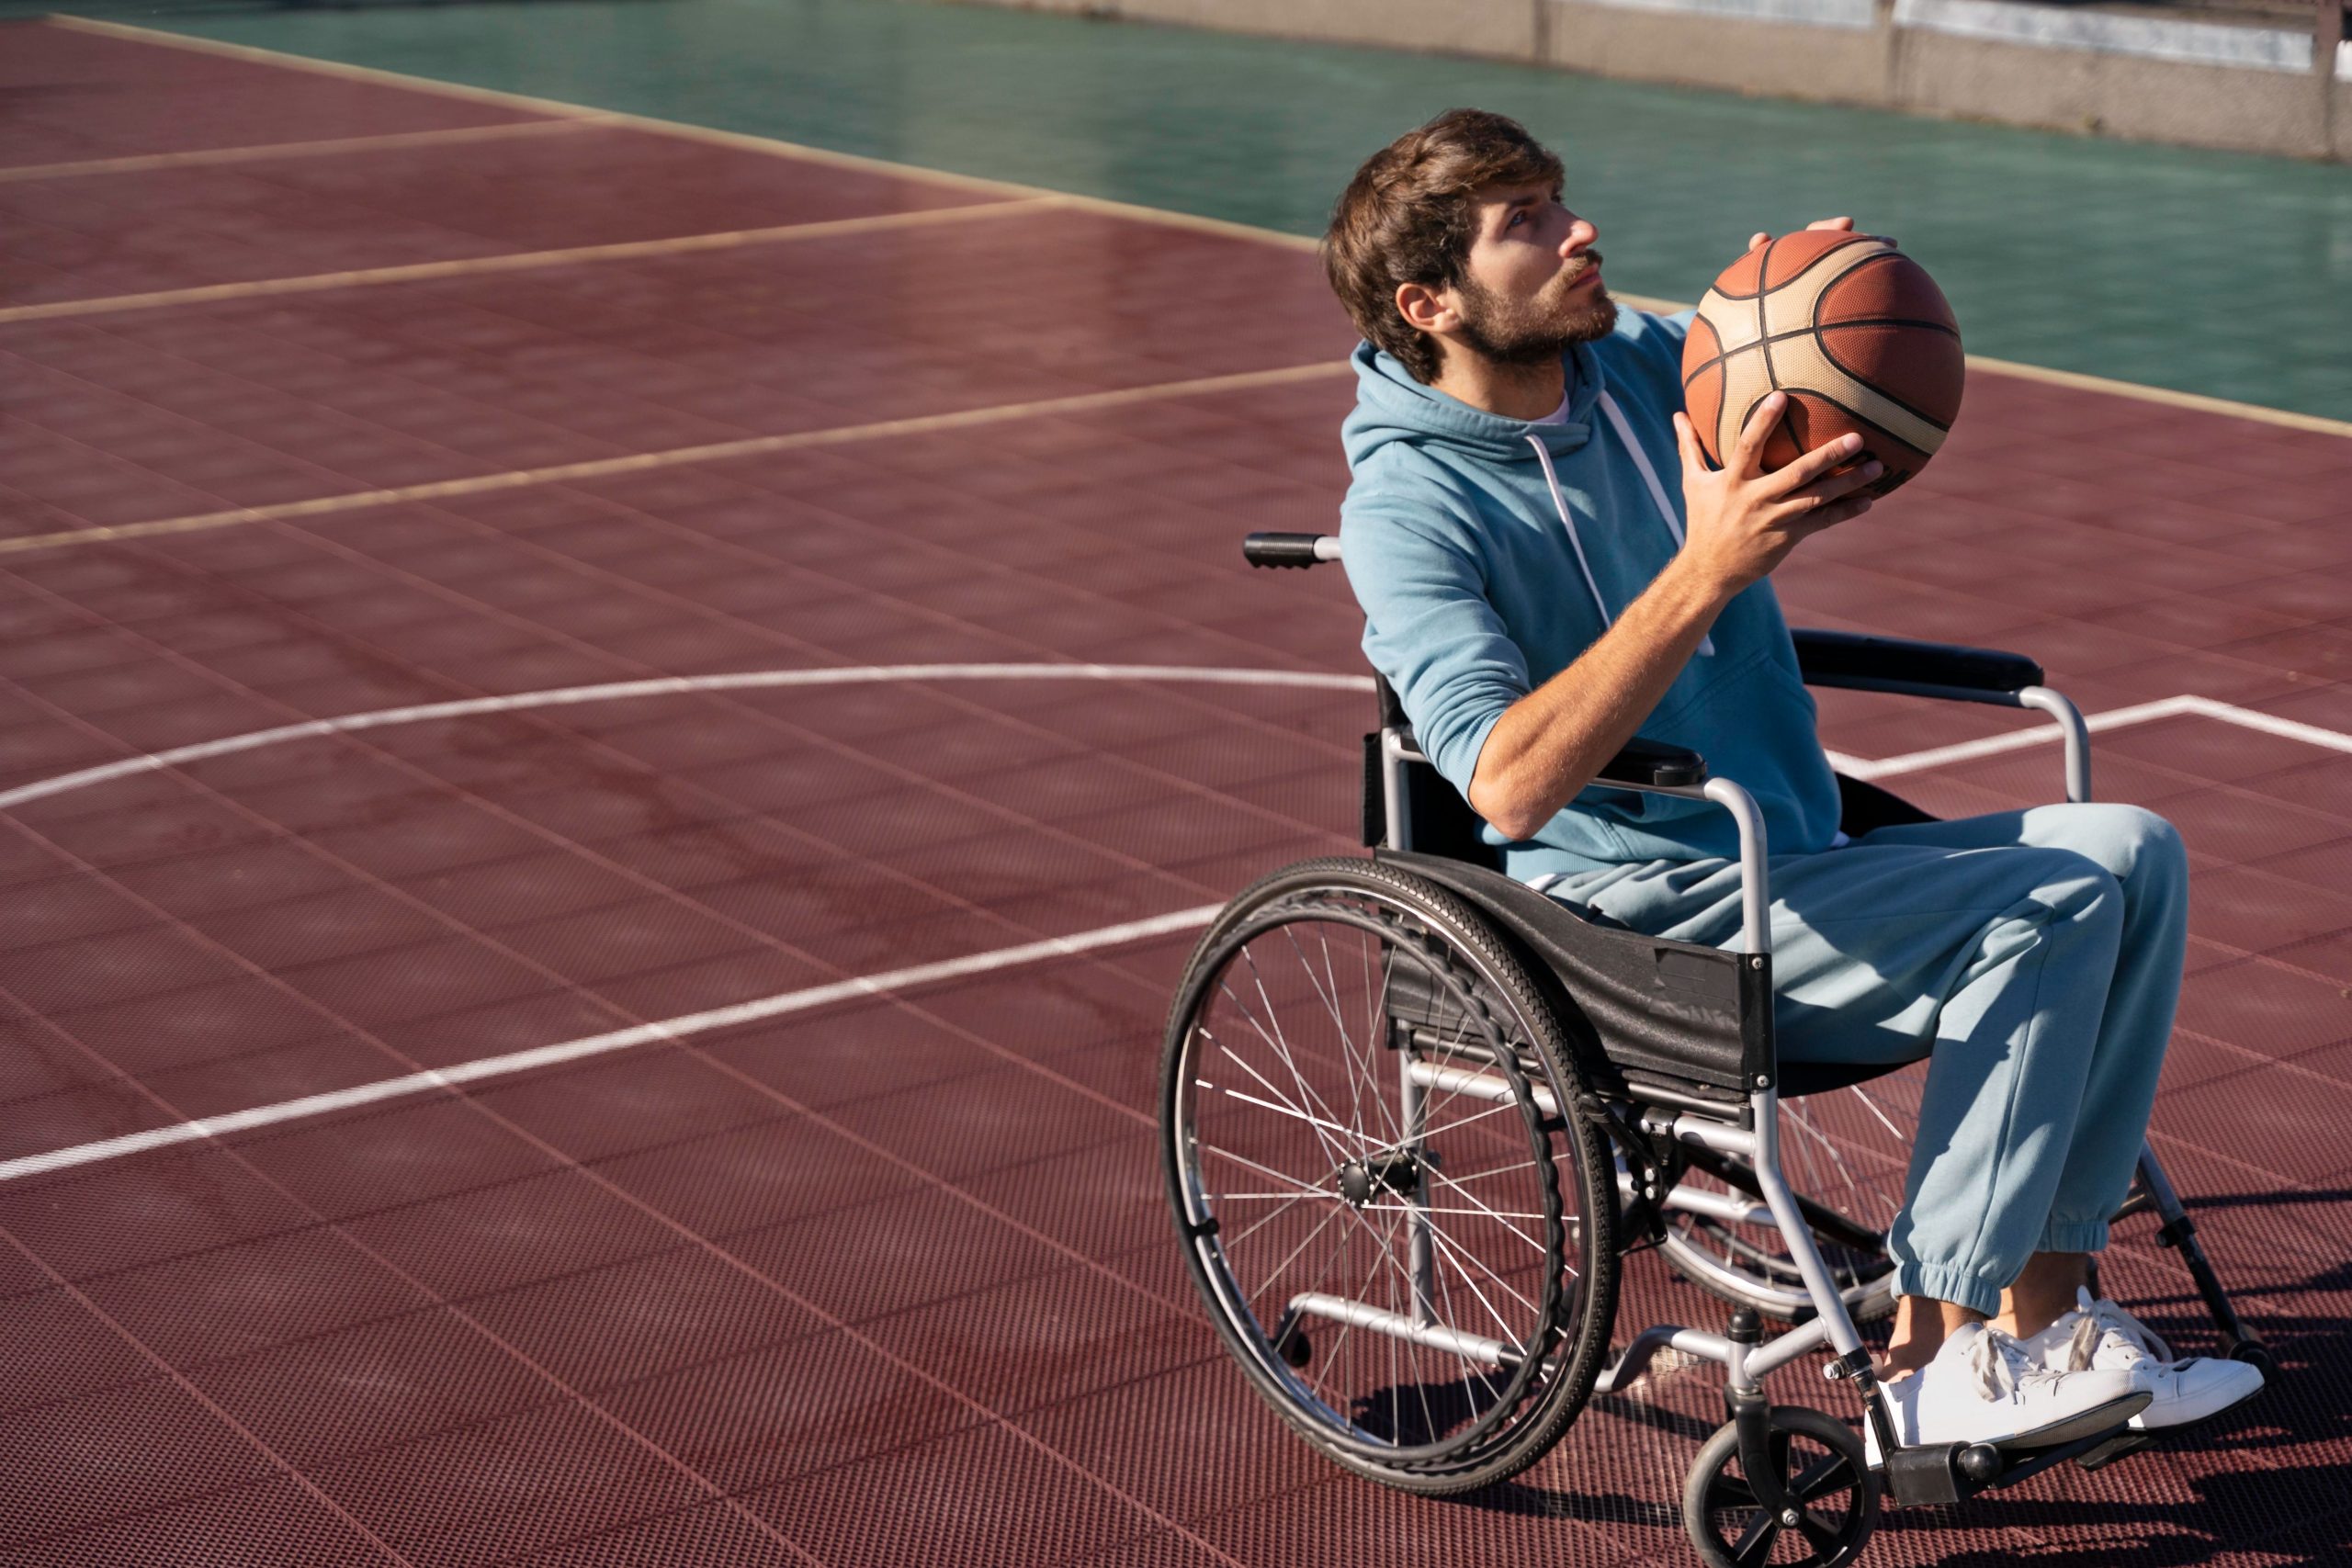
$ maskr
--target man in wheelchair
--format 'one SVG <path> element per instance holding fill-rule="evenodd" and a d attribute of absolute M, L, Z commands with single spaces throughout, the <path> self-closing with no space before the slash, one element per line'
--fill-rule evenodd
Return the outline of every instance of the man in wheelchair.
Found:
<path fill-rule="evenodd" d="M 1885 1239 L 1899 1303 L 1882 1375 L 1894 1430 L 1904 1443 L 2061 1443 L 2142 1393 L 2151 1396 L 2132 1426 L 2154 1430 L 2201 1419 L 2252 1394 L 2262 1374 L 2244 1361 L 2159 1359 L 2162 1344 L 2089 1285 L 2149 1120 L 2179 989 L 2186 938 L 2187 860 L 2172 826 L 2139 807 L 2076 803 L 1841 834 L 1840 798 L 1769 576 L 1807 536 L 1868 513 L 1874 461 L 1838 474 L 1861 444 L 1851 436 L 1767 473 L 1758 460 L 1781 400 L 1759 404 L 1720 472 L 1707 467 L 1681 409 L 1679 355 L 1689 318 L 1620 310 L 1605 290 L 1593 223 L 1561 205 L 1562 163 L 1502 116 L 1456 109 L 1406 135 L 1364 164 L 1339 202 L 1324 248 L 1331 282 L 1366 340 L 1354 353 L 1360 398 L 1343 430 L 1353 480 L 1341 514 L 1346 572 L 1367 616 L 1363 649 L 1399 698 L 1423 751 L 1479 814 L 1509 874 L 1648 935 L 1724 947 L 1739 935 L 1741 880 L 1733 823 L 1708 801 L 1590 786 L 1605 762 L 1638 733 L 1699 752 L 1760 805 L 1770 846 L 1773 984 L 1784 1059 L 1849 1064 L 1930 1061 L 1902 1208 Z M 1660 481 L 1679 457 L 1679 494 Z"/>

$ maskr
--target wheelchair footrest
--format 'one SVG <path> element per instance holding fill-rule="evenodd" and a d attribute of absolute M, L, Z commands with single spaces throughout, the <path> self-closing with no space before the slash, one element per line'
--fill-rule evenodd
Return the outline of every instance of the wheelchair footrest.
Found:
<path fill-rule="evenodd" d="M 2108 1441 L 2077 1459 L 2077 1462 L 2084 1470 L 2095 1470 L 2143 1450 L 2190 1434 L 2210 1434 L 2231 1426 L 2245 1406 L 2260 1397 L 2264 1390 L 2259 1387 L 2235 1402 L 2198 1419 L 2152 1430 L 2128 1430 L 2112 1436 Z"/>
<path fill-rule="evenodd" d="M 1989 1444 L 1929 1445 L 1898 1450 L 1889 1456 L 1883 1471 L 1884 1496 L 1894 1506 L 1949 1505 L 1984 1491 L 2008 1486 L 2072 1459 L 2086 1468 L 2096 1468 L 2143 1447 L 2143 1435 L 2120 1426 L 2048 1448 L 2000 1449 Z"/>
<path fill-rule="evenodd" d="M 2089 1451 L 2078 1457 L 2075 1461 L 2084 1471 L 2096 1471 L 2109 1464 L 2140 1451 L 2158 1440 L 2157 1435 L 2144 1431 L 2128 1430 L 2109 1438 Z"/>

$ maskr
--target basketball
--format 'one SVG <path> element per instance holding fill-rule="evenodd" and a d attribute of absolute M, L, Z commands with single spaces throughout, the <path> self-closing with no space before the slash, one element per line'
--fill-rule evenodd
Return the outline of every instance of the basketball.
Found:
<path fill-rule="evenodd" d="M 1836 231 L 1806 231 L 1781 236 L 1745 254 L 1721 274 L 1701 303 L 1685 342 L 1683 362 L 1685 404 L 1706 457 L 1718 468 L 1755 404 L 1777 389 L 1787 395 L 1786 417 L 1766 445 L 1763 466 L 1775 468 L 1849 432 L 1860 432 L 1865 443 L 1854 464 L 1876 457 L 1886 471 L 1865 493 L 1890 493 L 1920 470 L 1939 449 L 1959 412 L 1966 370 L 1957 323 L 1944 296 L 1924 268 L 1882 238 Z"/>

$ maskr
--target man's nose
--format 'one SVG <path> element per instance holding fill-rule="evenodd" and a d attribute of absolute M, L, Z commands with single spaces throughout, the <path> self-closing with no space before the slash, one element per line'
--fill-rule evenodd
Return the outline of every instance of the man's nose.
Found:
<path fill-rule="evenodd" d="M 1594 243 L 1598 236 L 1597 226 L 1587 219 L 1572 216 L 1571 225 L 1560 249 L 1563 259 L 1571 257 Z"/>

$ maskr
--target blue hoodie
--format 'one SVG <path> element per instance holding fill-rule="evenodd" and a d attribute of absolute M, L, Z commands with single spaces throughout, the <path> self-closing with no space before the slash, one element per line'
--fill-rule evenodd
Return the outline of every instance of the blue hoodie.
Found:
<path fill-rule="evenodd" d="M 1465 798 L 1486 736 L 1508 706 L 1571 664 L 1643 591 L 1680 546 L 1681 502 L 1671 415 L 1680 405 L 1679 362 L 1688 315 L 1662 318 L 1626 309 L 1614 333 L 1570 351 L 1572 389 L 1565 424 L 1529 423 L 1486 412 L 1415 380 L 1397 360 L 1364 343 L 1354 353 L 1360 397 L 1341 433 L 1353 479 L 1341 511 L 1344 568 L 1366 615 L 1363 651 L 1396 692 L 1426 753 Z M 1769 581 L 1737 594 L 1639 732 L 1701 752 L 1713 773 L 1738 782 L 1758 800 L 1772 852 L 1815 852 L 1831 846 L 1840 813 L 1836 781 L 1816 738 L 1815 704 L 1802 683 L 1789 634 Z M 1736 856 L 1738 838 L 1728 813 L 1708 802 L 1588 787 L 1522 844 L 1486 829 L 1514 877 L 1589 871 L 1602 864 Z M 1646 476 L 1626 437 L 1648 458 Z"/>

